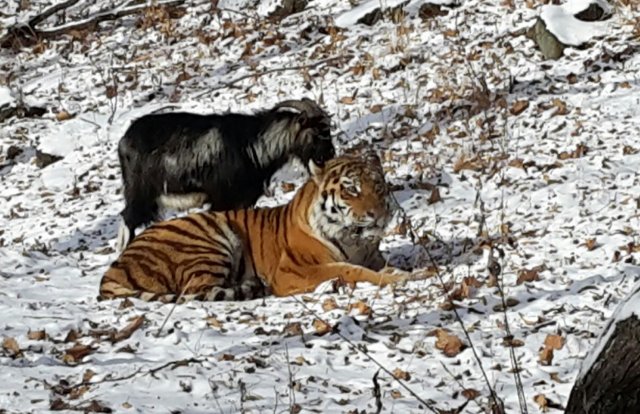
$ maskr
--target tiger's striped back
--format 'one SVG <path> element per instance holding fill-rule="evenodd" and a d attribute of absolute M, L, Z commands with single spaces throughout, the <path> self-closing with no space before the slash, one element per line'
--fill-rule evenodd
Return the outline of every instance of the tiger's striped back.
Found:
<path fill-rule="evenodd" d="M 272 291 L 281 296 L 314 289 L 320 281 L 335 274 L 335 268 L 349 274 L 361 272 L 360 269 L 324 267 L 351 261 L 363 261 L 359 254 L 348 250 L 350 245 L 340 240 L 361 241 L 356 250 L 368 243 L 373 243 L 376 252 L 382 230 L 390 218 L 388 194 L 379 160 L 346 156 L 329 161 L 323 168 L 312 169 L 313 176 L 298 192 L 289 204 L 273 208 L 198 213 L 155 224 L 136 237 L 105 273 L 100 286 L 100 299 L 132 296 L 147 300 L 240 300 L 260 297 Z"/>

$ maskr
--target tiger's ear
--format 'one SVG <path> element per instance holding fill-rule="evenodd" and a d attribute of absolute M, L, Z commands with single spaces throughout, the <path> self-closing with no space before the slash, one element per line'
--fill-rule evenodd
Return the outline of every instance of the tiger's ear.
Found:
<path fill-rule="evenodd" d="M 313 159 L 309 159 L 308 166 L 311 177 L 318 185 L 321 182 L 323 173 L 323 168 L 316 164 Z"/>

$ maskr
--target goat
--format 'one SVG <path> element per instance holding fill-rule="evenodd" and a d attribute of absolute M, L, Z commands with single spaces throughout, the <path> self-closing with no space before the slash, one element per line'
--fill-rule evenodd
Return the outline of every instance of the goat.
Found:
<path fill-rule="evenodd" d="M 126 131 L 118 146 L 118 153 L 123 177 L 125 206 L 121 213 L 122 220 L 116 248 L 121 251 L 132 239 L 138 226 L 157 220 L 160 207 L 184 210 L 210 203 L 211 210 L 222 211 L 253 206 L 264 191 L 274 173 L 290 160 L 297 157 L 306 167 L 310 159 L 320 166 L 335 156 L 330 130 L 330 116 L 312 100 L 305 98 L 301 100 L 288 100 L 277 104 L 272 109 L 250 114 L 231 113 L 202 115 L 183 112 L 149 114 L 135 120 Z"/>

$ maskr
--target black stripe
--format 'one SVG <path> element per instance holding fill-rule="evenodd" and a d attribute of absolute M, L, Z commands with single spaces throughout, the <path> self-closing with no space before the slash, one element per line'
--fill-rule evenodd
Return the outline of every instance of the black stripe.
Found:
<path fill-rule="evenodd" d="M 244 212 L 244 221 L 245 235 L 247 242 L 247 246 L 249 250 L 248 254 L 251 261 L 252 270 L 254 275 L 258 274 L 256 270 L 252 244 L 248 223 L 248 215 L 246 209 Z M 236 275 L 236 282 L 240 280 L 241 275 Z"/>

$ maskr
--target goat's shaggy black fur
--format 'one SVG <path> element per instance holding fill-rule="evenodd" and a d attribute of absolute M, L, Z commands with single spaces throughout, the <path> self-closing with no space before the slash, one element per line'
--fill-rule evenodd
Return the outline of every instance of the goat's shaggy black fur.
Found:
<path fill-rule="evenodd" d="M 181 210 L 208 202 L 215 211 L 251 207 L 262 194 L 273 174 L 292 158 L 298 158 L 306 166 L 311 158 L 317 164 L 322 164 L 335 155 L 330 132 L 330 117 L 314 102 L 306 98 L 299 101 L 285 101 L 268 110 L 249 115 L 234 113 L 202 115 L 187 113 L 170 113 L 146 115 L 134 121 L 120 141 L 118 151 L 124 182 L 125 207 L 121 214 L 126 228 L 121 228 L 118 248 L 123 248 L 133 237 L 136 227 L 157 220 L 160 207 L 173 207 Z M 181 196 L 181 203 L 170 204 L 170 197 Z"/>

